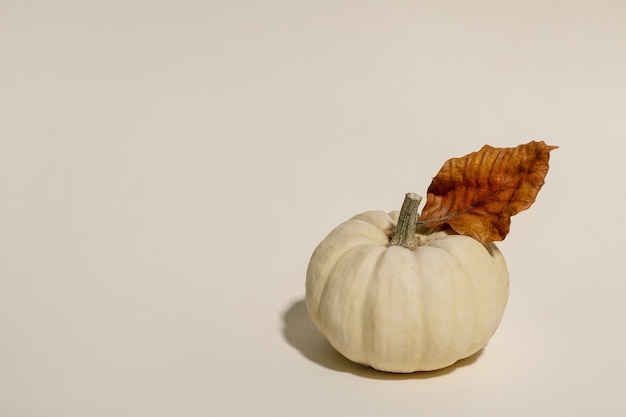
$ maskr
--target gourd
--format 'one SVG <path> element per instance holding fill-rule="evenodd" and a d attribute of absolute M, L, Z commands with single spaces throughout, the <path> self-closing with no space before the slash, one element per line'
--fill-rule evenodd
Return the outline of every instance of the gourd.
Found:
<path fill-rule="evenodd" d="M 439 369 L 472 355 L 484 347 L 502 319 L 509 293 L 509 276 L 504 258 L 494 243 L 483 244 L 471 237 L 457 234 L 450 229 L 438 230 L 416 225 L 419 197 L 408 193 L 402 212 L 369 211 L 353 217 L 336 228 L 321 242 L 312 255 L 306 275 L 306 304 L 311 320 L 335 349 L 350 360 L 384 371 L 402 373 Z"/>
<path fill-rule="evenodd" d="M 476 353 L 486 345 L 502 320 L 509 294 L 509 275 L 504 257 L 494 242 L 503 239 L 509 231 L 510 217 L 531 206 L 544 183 L 548 169 L 549 153 L 557 147 L 534 141 L 514 148 L 495 148 L 485 145 L 480 151 L 447 161 L 429 186 L 425 209 L 418 216 L 419 196 L 408 192 L 400 212 L 368 211 L 355 216 L 335 228 L 313 251 L 306 274 L 305 303 L 311 320 L 335 349 L 350 360 L 384 371 L 402 373 L 440 369 Z"/>

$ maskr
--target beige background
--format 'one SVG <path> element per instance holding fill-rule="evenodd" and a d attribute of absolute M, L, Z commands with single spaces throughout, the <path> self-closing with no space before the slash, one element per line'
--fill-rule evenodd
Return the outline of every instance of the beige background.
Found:
<path fill-rule="evenodd" d="M 622 416 L 626 414 L 623 376 L 626 371 L 624 242 L 626 198 L 623 182 L 626 129 L 626 7 L 623 1 L 189 1 L 61 1 L 0 1 L 0 415 L 10 417 L 82 417 L 251 415 L 266 416 Z M 534 139 L 556 145 L 547 182 L 533 208 L 514 217 L 511 233 L 500 246 L 509 263 L 512 284 L 509 304 L 501 327 L 482 354 L 442 372 L 395 377 L 361 368 L 340 358 L 310 326 L 303 304 L 305 270 L 312 250 L 331 229 L 354 214 L 371 209 L 398 209 L 407 190 L 423 194 L 444 160 L 476 150 L 484 144 L 510 147 Z"/>

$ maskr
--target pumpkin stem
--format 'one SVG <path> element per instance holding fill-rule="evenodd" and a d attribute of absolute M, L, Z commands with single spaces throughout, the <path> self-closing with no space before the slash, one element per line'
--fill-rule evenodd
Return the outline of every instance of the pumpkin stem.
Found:
<path fill-rule="evenodd" d="M 419 242 L 416 236 L 416 226 L 418 219 L 418 208 L 421 201 L 422 197 L 414 193 L 406 193 L 404 201 L 399 216 L 397 226 L 395 232 L 390 241 L 388 246 L 400 246 L 412 250 L 419 246 Z"/>

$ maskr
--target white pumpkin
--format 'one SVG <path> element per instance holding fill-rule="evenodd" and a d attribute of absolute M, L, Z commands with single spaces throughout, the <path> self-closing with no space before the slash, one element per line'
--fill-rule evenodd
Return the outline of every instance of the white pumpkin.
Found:
<path fill-rule="evenodd" d="M 416 223 L 418 199 L 410 217 L 397 226 L 399 212 L 370 211 L 355 216 L 334 229 L 316 248 L 309 263 L 306 279 L 306 305 L 311 319 L 335 349 L 350 360 L 384 371 L 402 373 L 440 369 L 474 354 L 485 346 L 501 321 L 509 294 L 509 278 L 505 260 L 494 243 L 483 244 L 470 237 L 456 234 L 450 230 L 428 230 Z M 411 231 L 399 245 L 397 237 L 402 229 Z"/>

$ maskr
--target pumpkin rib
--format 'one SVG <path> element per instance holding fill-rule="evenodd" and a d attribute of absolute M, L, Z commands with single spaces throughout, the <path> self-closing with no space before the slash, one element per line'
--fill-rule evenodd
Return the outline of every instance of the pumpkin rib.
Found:
<path fill-rule="evenodd" d="M 350 220 L 351 226 L 356 227 L 357 224 L 366 226 L 371 230 L 368 230 L 372 232 L 372 236 L 368 235 L 364 235 L 363 231 L 359 230 L 358 232 L 353 235 L 363 237 L 370 239 L 374 243 L 384 246 L 388 244 L 389 240 L 389 236 L 385 230 L 381 228 L 377 225 L 362 219 L 354 218 Z"/>
<path fill-rule="evenodd" d="M 371 223 L 361 219 L 357 219 L 353 218 L 336 227 L 334 230 L 329 233 L 328 237 L 340 235 L 344 238 L 357 237 L 362 238 L 366 238 L 378 244 L 386 245 L 389 239 L 386 233 L 382 229 Z M 362 229 L 363 226 L 367 227 L 367 231 Z"/>
<path fill-rule="evenodd" d="M 398 356 L 397 361 L 402 361 L 393 368 L 395 372 L 405 372 L 411 364 L 420 363 L 425 354 L 418 336 L 428 331 L 426 327 L 428 321 L 424 319 L 426 313 L 424 307 L 418 303 L 411 302 L 414 298 L 418 298 L 423 292 L 423 275 L 415 256 L 416 251 L 400 247 L 390 248 L 388 268 L 395 270 L 397 274 L 388 282 L 391 299 L 396 300 L 391 307 L 391 325 L 395 330 L 390 338 L 397 347 L 392 356 Z M 390 357 L 389 361 L 395 364 L 396 358 Z M 386 368 L 392 368 L 393 364 L 388 364 Z M 397 265 L 404 265 L 399 269 Z"/>
<path fill-rule="evenodd" d="M 351 345 L 351 350 L 360 351 L 362 338 L 361 329 L 357 329 L 350 324 L 357 318 L 361 312 L 358 301 L 359 293 L 363 292 L 360 288 L 360 280 L 368 275 L 363 274 L 373 262 L 369 259 L 376 249 L 385 250 L 379 246 L 361 245 L 351 249 L 338 258 L 326 283 L 320 305 L 320 321 L 325 328 L 331 330 L 334 337 L 330 338 L 331 343 L 338 351 L 344 351 Z M 329 310 L 332 314 L 326 315 Z M 354 269 L 351 265 L 357 265 Z"/>
<path fill-rule="evenodd" d="M 416 313 L 410 315 L 412 327 L 408 329 L 408 335 L 411 345 L 406 349 L 404 361 L 406 366 L 407 363 L 422 363 L 426 354 L 425 350 L 420 347 L 420 343 L 416 339 L 416 335 L 411 332 L 421 333 L 427 332 L 427 320 L 425 320 L 425 308 L 417 303 L 408 304 L 413 307 Z M 418 295 L 424 294 L 424 285 L 419 260 L 420 249 L 419 247 L 411 252 L 409 257 L 412 268 L 418 275 L 411 277 L 411 284 L 416 288 L 411 292 Z"/>
<path fill-rule="evenodd" d="M 448 268 L 447 261 L 444 253 L 437 248 L 429 245 L 425 245 L 417 248 L 413 253 L 415 264 L 420 272 L 419 278 L 420 292 L 420 315 L 422 322 L 419 327 L 420 339 L 417 349 L 420 353 L 420 360 L 415 362 L 413 368 L 417 367 L 420 370 L 430 370 L 438 367 L 432 362 L 439 362 L 438 358 L 441 354 L 441 341 L 442 323 L 438 321 L 438 315 L 433 316 L 432 312 L 438 312 L 442 307 L 441 302 L 450 301 L 446 298 L 442 299 L 440 286 L 442 285 L 441 277 L 434 273 L 432 269 L 427 266 L 435 264 L 437 269 Z M 428 317 L 428 320 L 423 320 L 423 317 Z"/>
<path fill-rule="evenodd" d="M 323 319 L 321 316 L 321 304 L 325 298 L 328 291 L 329 285 L 331 280 L 338 279 L 337 276 L 340 278 L 344 278 L 342 276 L 336 273 L 337 267 L 343 264 L 341 263 L 346 261 L 343 259 L 348 257 L 354 252 L 361 249 L 366 248 L 373 247 L 377 247 L 380 245 L 370 244 L 357 244 L 347 250 L 337 257 L 330 269 L 328 273 L 328 277 L 325 282 L 322 291 L 320 298 L 320 305 L 318 305 L 318 309 L 320 320 L 323 323 Z"/>
<path fill-rule="evenodd" d="M 360 247 L 363 251 L 363 257 L 359 261 L 359 265 L 343 279 L 350 282 L 351 291 L 348 298 L 355 304 L 361 307 L 354 309 L 358 317 L 363 317 L 364 313 L 365 305 L 363 301 L 367 296 L 371 280 L 367 278 L 369 270 L 374 270 L 383 256 L 387 251 L 386 247 L 369 245 Z M 364 352 L 366 346 L 364 334 L 365 329 L 361 326 L 353 326 L 358 329 L 359 339 L 358 343 L 359 349 L 350 348 L 350 358 L 357 363 L 368 363 L 367 353 L 363 354 L 358 352 Z M 361 281 L 365 281 L 366 285 L 360 286 Z"/>
<path fill-rule="evenodd" d="M 316 298 L 319 302 L 323 297 L 323 293 L 332 270 L 340 257 L 347 251 L 364 244 L 377 246 L 379 245 L 366 237 L 358 236 L 345 236 L 340 233 L 333 231 L 329 235 L 316 249 L 313 254 L 312 260 L 320 259 L 324 262 L 310 262 L 307 272 L 306 288 L 309 299 Z M 320 319 L 319 310 L 319 304 L 310 306 L 316 319 Z M 337 259 L 332 259 L 332 253 L 338 253 Z M 307 304 L 311 303 L 312 301 L 307 302 Z"/>
<path fill-rule="evenodd" d="M 369 211 L 353 216 L 349 221 L 362 221 L 369 224 L 373 226 L 378 230 L 382 231 L 386 234 L 389 229 L 395 227 L 397 222 L 397 218 L 393 219 L 390 214 L 385 212 L 381 210 L 375 211 Z"/>
<path fill-rule="evenodd" d="M 453 244 L 448 241 L 442 242 L 437 246 L 445 250 L 459 262 L 462 270 L 475 269 L 475 264 L 474 259 L 471 259 L 460 256 L 471 252 L 480 245 L 490 257 L 488 259 L 497 260 L 500 271 L 492 271 L 495 267 L 492 261 L 486 265 L 489 270 L 485 270 L 481 267 L 479 272 L 479 276 L 469 276 L 468 280 L 470 283 L 474 307 L 473 305 L 474 315 L 473 332 L 474 336 L 470 339 L 464 354 L 463 358 L 468 357 L 482 349 L 485 345 L 480 339 L 475 336 L 485 332 L 481 325 L 484 325 L 484 314 L 483 307 L 478 295 L 481 291 L 477 291 L 477 286 L 481 289 L 491 289 L 495 286 L 485 284 L 486 279 L 484 275 L 489 275 L 490 272 L 494 272 L 494 277 L 504 274 L 504 282 L 508 284 L 508 272 L 502 255 L 495 244 L 489 244 L 491 247 L 485 247 L 485 245 L 467 236 L 456 235 L 455 240 L 465 242 L 468 246 L 466 249 L 458 252 L 450 250 L 447 246 Z M 499 294 L 490 294 L 486 296 L 484 294 L 480 297 L 483 301 L 488 301 L 492 299 L 500 299 Z M 491 328 L 489 338 L 494 333 L 497 328 L 497 322 L 495 326 L 492 330 Z M 507 295 L 502 307 L 502 312 L 506 303 Z M 501 319 L 501 312 L 498 314 Z M 487 314 L 490 316 L 494 314 Z"/>
<path fill-rule="evenodd" d="M 368 282 L 368 286 L 364 294 L 363 307 L 362 334 L 364 335 L 363 346 L 365 346 L 364 353 L 365 363 L 373 367 L 377 354 L 373 350 L 375 349 L 376 329 L 376 316 L 372 314 L 375 307 L 373 300 L 376 296 L 380 277 L 379 271 L 386 255 L 389 251 L 389 248 L 387 248 L 379 254 L 372 270 L 371 277 Z M 373 335 L 368 330 L 374 328 Z"/>
<path fill-rule="evenodd" d="M 370 219 L 376 215 L 383 217 L 387 216 L 385 212 L 381 211 L 369 211 L 355 216 L 336 227 L 318 247 L 319 249 L 325 241 L 331 241 L 333 244 L 319 251 L 316 249 L 313 256 L 318 256 L 325 260 L 327 251 L 331 250 L 338 251 L 344 251 L 329 266 L 327 261 L 323 264 L 329 269 L 324 280 L 323 287 L 318 298 L 319 302 L 315 307 L 315 314 L 320 323 L 322 322 L 320 303 L 324 300 L 328 286 L 328 282 L 334 274 L 334 270 L 343 257 L 353 250 L 363 245 L 370 246 L 379 246 L 386 245 L 389 239 L 385 232 L 375 224 L 364 219 Z M 379 240 L 367 235 L 362 229 L 362 226 L 367 227 L 367 231 L 374 234 L 378 234 Z M 346 250 L 343 245 L 352 246 Z M 357 238 L 360 242 L 352 242 Z M 319 276 L 315 278 L 319 281 Z"/>
<path fill-rule="evenodd" d="M 470 296 L 471 304 L 465 311 L 472 311 L 472 321 L 471 330 L 467 335 L 463 352 L 466 352 L 472 344 L 477 328 L 476 324 L 477 322 L 476 306 L 477 306 L 475 290 L 472 278 L 466 269 L 464 264 L 458 257 L 455 251 L 451 251 L 443 242 L 441 245 L 436 244 L 436 241 L 433 241 L 433 247 L 443 250 L 448 258 L 454 261 L 457 269 L 463 272 L 463 276 L 455 277 L 456 278 L 452 281 L 457 284 L 455 287 L 461 282 L 467 283 L 462 290 L 467 291 L 469 288 Z M 464 323 L 455 323 L 455 328 L 461 328 L 465 327 L 458 324 L 466 324 Z"/>

